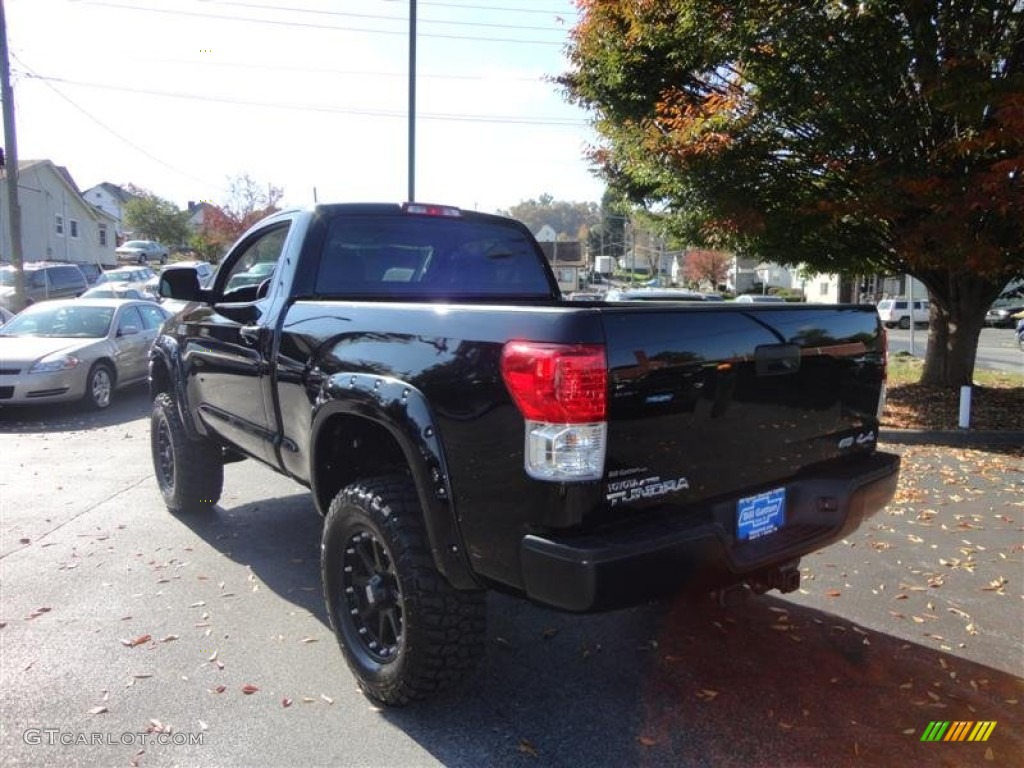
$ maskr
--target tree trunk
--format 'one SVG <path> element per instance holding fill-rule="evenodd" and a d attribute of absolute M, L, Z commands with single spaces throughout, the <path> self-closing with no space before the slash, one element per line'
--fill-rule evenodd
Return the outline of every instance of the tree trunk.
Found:
<path fill-rule="evenodd" d="M 954 276 L 941 272 L 916 275 L 929 289 L 930 307 L 930 327 L 928 343 L 921 383 L 941 387 L 958 387 L 972 384 L 979 336 L 984 324 L 985 313 L 1004 285 L 1003 281 L 988 279 L 974 275 L 958 274 Z"/>

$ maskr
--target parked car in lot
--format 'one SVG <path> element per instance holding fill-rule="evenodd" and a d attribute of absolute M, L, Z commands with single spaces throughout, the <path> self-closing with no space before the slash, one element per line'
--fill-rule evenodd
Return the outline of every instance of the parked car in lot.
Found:
<path fill-rule="evenodd" d="M 889 299 L 883 299 L 877 305 L 877 310 L 882 323 L 888 328 L 896 328 L 909 329 L 911 321 L 911 312 L 908 299 L 901 297 Z M 930 306 L 929 300 L 913 300 L 913 321 L 916 325 L 929 324 Z"/>
<path fill-rule="evenodd" d="M 90 407 L 100 409 L 109 407 L 115 389 L 145 379 L 148 373 L 147 362 L 149 350 L 169 312 L 155 303 L 116 299 L 76 299 L 38 303 L 24 310 L 0 329 L 0 406 L 81 400 Z"/>
<path fill-rule="evenodd" d="M 1018 300 L 997 300 L 986 313 L 985 320 L 986 325 L 990 327 L 1005 328 L 1015 328 L 1016 322 L 1014 317 L 1017 313 L 1024 312 L 1024 301 Z"/>
<path fill-rule="evenodd" d="M 95 286 L 86 291 L 80 298 L 86 299 L 93 298 L 115 298 L 130 299 L 153 302 L 157 300 L 155 295 L 146 289 L 127 283 L 115 283 L 111 282 Z"/>
<path fill-rule="evenodd" d="M 106 271 L 97 282 L 98 285 L 121 284 L 125 283 L 148 293 L 156 294 L 147 287 L 149 283 L 157 278 L 156 272 L 147 266 L 134 266 L 120 268 Z"/>
<path fill-rule="evenodd" d="M 144 264 L 151 262 L 156 262 L 160 264 L 165 264 L 169 256 L 168 248 L 155 241 L 143 240 L 130 240 L 115 249 L 116 256 L 123 261 L 129 261 Z"/>
<path fill-rule="evenodd" d="M 15 295 L 15 269 L 11 266 L 0 267 L 0 306 L 16 313 L 25 307 L 44 300 L 63 298 L 74 298 L 84 293 L 88 286 L 87 280 L 77 265 L 68 263 L 28 262 L 23 265 L 25 293 L 25 300 L 20 306 Z"/>
<path fill-rule="evenodd" d="M 265 280 L 270 278 L 274 272 L 275 264 L 271 263 L 256 263 L 246 270 L 232 275 L 227 283 L 226 290 L 232 290 L 251 285 L 258 285 Z"/>

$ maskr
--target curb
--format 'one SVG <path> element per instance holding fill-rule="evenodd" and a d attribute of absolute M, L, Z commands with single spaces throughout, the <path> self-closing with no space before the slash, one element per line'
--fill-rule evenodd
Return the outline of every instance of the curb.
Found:
<path fill-rule="evenodd" d="M 947 431 L 896 429 L 880 429 L 878 441 L 887 443 L 911 445 L 937 445 L 959 447 L 998 446 L 1019 446 L 1024 448 L 1024 431 L 1006 430 L 993 430 L 973 431 L 968 429 Z"/>

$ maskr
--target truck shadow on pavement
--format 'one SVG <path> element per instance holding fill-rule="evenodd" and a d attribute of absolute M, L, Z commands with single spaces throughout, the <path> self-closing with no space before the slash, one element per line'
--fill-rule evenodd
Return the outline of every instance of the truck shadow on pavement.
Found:
<path fill-rule="evenodd" d="M 179 520 L 210 545 L 237 562 L 249 566 L 262 583 L 285 599 L 308 611 L 324 624 L 328 624 L 320 586 L 319 548 L 323 520 L 314 509 L 311 495 L 303 493 L 230 507 L 218 506 L 216 515 L 178 516 Z"/>
<path fill-rule="evenodd" d="M 680 598 L 669 604 L 595 616 L 568 616 L 504 597 L 492 597 L 487 662 L 476 678 L 437 702 L 383 713 L 446 765 L 659 766 L 923 766 L 1020 765 L 1024 749 L 1020 678 L 936 650 L 863 629 L 833 615 L 766 596 L 727 610 L 711 599 Z M 998 721 L 987 743 L 921 743 L 922 732 L 931 721 Z"/>
<path fill-rule="evenodd" d="M 90 410 L 81 403 L 72 402 L 30 406 L 0 406 L 0 434 L 56 433 L 79 431 L 113 426 L 148 417 L 152 406 L 147 384 L 143 382 L 116 391 L 109 407 L 101 411 Z"/>
<path fill-rule="evenodd" d="M 829 613 L 764 595 L 728 609 L 709 597 L 687 597 L 605 614 L 572 616 L 505 595 L 490 594 L 486 656 L 479 670 L 460 686 L 429 701 L 380 713 L 446 766 L 827 766 L 902 765 L 927 766 L 1021 765 L 1024 743 L 1021 678 L 928 647 L 861 627 Z M 306 492 L 220 510 L 209 518 L 181 518 L 196 534 L 237 562 L 247 564 L 266 586 L 328 626 L 320 591 L 319 544 L 322 524 Z M 922 734 L 931 721 L 985 721 L 998 723 L 987 743 L 922 743 Z"/>

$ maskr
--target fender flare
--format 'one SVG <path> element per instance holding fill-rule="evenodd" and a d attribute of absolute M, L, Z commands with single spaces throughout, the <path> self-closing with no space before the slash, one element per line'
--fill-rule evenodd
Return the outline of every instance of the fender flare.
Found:
<path fill-rule="evenodd" d="M 187 435 L 194 440 L 207 436 L 206 430 L 200 426 L 194 418 L 188 401 L 185 365 L 177 339 L 166 334 L 162 334 L 157 337 L 150 350 L 148 365 L 148 380 L 151 399 L 155 398 L 161 391 L 168 391 L 177 406 L 181 420 Z M 166 369 L 167 389 L 159 387 L 154 375 L 154 368 L 159 363 Z"/>
<path fill-rule="evenodd" d="M 473 573 L 457 520 L 445 456 L 429 403 L 424 394 L 410 384 L 391 377 L 362 373 L 337 373 L 329 377 L 323 384 L 315 404 L 310 439 L 311 474 L 310 483 L 319 507 L 316 451 L 322 429 L 334 415 L 343 415 L 368 420 L 385 429 L 397 443 L 410 470 L 424 516 L 424 521 L 433 559 L 438 569 L 454 587 L 461 589 L 477 589 L 481 586 Z"/>

